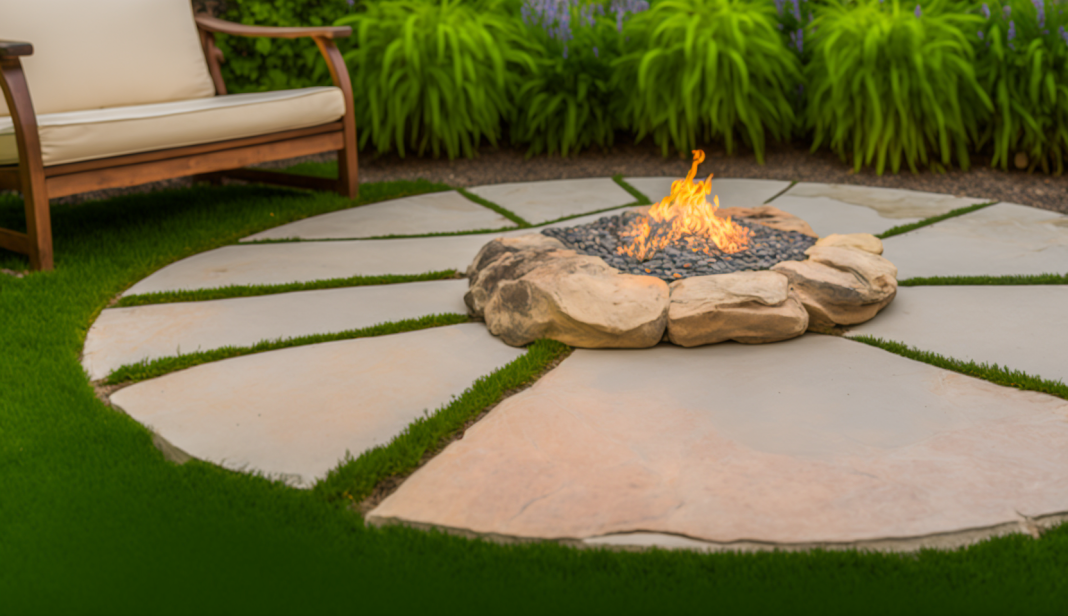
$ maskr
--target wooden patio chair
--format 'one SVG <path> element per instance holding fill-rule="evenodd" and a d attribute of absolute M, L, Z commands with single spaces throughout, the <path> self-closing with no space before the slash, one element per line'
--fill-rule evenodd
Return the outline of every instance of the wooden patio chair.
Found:
<path fill-rule="evenodd" d="M 49 199 L 82 192 L 134 185 L 184 176 L 226 177 L 330 191 L 355 199 L 358 195 L 356 132 L 350 77 L 334 39 L 351 35 L 350 27 L 275 28 L 243 25 L 193 13 L 190 0 L 0 0 L 0 83 L 5 98 L 0 102 L 0 188 L 23 193 L 28 233 L 0 229 L 0 247 L 27 255 L 34 270 L 53 269 Z M 220 70 L 222 56 L 213 39 L 216 33 L 254 37 L 313 38 L 328 63 L 334 86 L 228 96 Z M 340 178 L 332 180 L 242 168 L 247 165 L 337 150 Z"/>

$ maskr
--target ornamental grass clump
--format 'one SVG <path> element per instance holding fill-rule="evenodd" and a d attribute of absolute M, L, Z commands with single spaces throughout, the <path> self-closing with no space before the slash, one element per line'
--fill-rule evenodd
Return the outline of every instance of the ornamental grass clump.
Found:
<path fill-rule="evenodd" d="M 620 105 L 626 94 L 611 84 L 612 62 L 622 54 L 624 41 L 622 30 L 630 15 L 648 9 L 646 0 L 613 0 L 608 4 L 587 0 L 525 0 L 521 10 L 522 19 L 531 38 L 541 46 L 537 73 L 527 80 L 516 95 L 517 113 L 511 128 L 512 143 L 529 143 L 528 157 L 545 151 L 565 156 L 593 145 L 606 148 L 614 144 L 615 130 L 622 125 L 618 118 Z"/>
<path fill-rule="evenodd" d="M 983 135 L 982 143 L 993 148 L 992 165 L 1007 169 L 1010 161 L 1031 171 L 1040 166 L 1045 172 L 1062 173 L 1068 147 L 1068 17 L 1065 13 L 1065 3 L 1039 0 L 1011 0 L 1006 2 L 992 2 L 981 4 L 976 11 L 984 20 L 975 33 L 973 42 L 978 50 L 978 77 L 994 104 L 994 112 Z"/>
<path fill-rule="evenodd" d="M 739 139 L 753 149 L 759 162 L 763 161 L 767 133 L 778 139 L 790 137 L 796 121 L 792 98 L 800 79 L 800 63 L 797 56 L 789 50 L 776 25 L 775 5 L 759 0 L 660 0 L 648 11 L 635 15 L 622 31 L 629 38 L 628 51 L 615 62 L 614 87 L 627 93 L 621 113 L 625 122 L 641 138 L 650 133 L 666 155 L 672 144 L 684 156 L 697 147 L 698 134 L 705 140 L 721 140 L 731 153 Z"/>
<path fill-rule="evenodd" d="M 353 26 L 356 49 L 344 55 L 352 73 L 361 148 L 370 140 L 381 154 L 394 147 L 402 157 L 409 146 L 420 156 L 429 148 L 436 158 L 443 149 L 451 160 L 461 153 L 472 158 L 483 136 L 496 146 L 502 120 L 512 116 L 514 95 L 527 76 L 535 71 L 534 46 L 529 42 L 521 22 L 510 15 L 499 0 L 464 2 L 456 0 L 393 0 L 367 4 L 367 11 L 340 18 L 336 24 Z"/>
<path fill-rule="evenodd" d="M 969 167 L 968 149 L 979 137 L 979 123 L 992 107 L 989 98 L 976 80 L 972 38 L 981 21 L 978 16 L 960 12 L 948 3 L 938 0 L 923 5 L 895 0 L 851 0 L 818 5 L 808 36 L 814 52 L 805 72 L 808 90 L 807 122 L 813 131 L 813 150 L 826 143 L 846 161 L 851 155 L 855 170 L 873 163 L 880 175 L 888 164 L 896 173 L 903 162 L 914 172 L 920 164 L 939 169 L 951 163 L 954 153 L 961 168 Z"/>

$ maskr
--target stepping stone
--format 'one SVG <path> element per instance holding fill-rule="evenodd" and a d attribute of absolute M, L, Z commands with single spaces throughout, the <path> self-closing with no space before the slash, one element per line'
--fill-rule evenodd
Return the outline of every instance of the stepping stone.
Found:
<path fill-rule="evenodd" d="M 773 201 L 775 206 L 807 221 L 818 235 L 861 233 L 880 234 L 895 226 L 912 223 L 933 216 L 944 214 L 952 210 L 987 201 L 981 199 L 897 189 L 801 182 Z"/>
<path fill-rule="evenodd" d="M 241 241 L 294 238 L 303 239 L 350 239 L 397 235 L 414 235 L 514 227 L 515 223 L 492 210 L 474 202 L 454 190 L 407 197 L 353 208 L 309 218 L 284 225 L 251 236 Z"/>
<path fill-rule="evenodd" d="M 503 234 L 478 234 L 474 235 L 400 239 L 232 245 L 198 254 L 164 267 L 131 287 L 124 295 L 180 290 L 208 289 L 234 285 L 271 285 L 355 276 L 394 275 L 412 275 L 452 268 L 462 272 L 485 243 Z"/>
<path fill-rule="evenodd" d="M 309 291 L 211 301 L 176 303 L 106 309 L 100 314 L 87 335 L 82 362 L 91 380 L 101 379 L 120 366 L 150 359 L 230 346 L 250 346 L 266 340 L 342 332 L 382 323 L 443 313 L 467 314 L 463 296 L 468 286 L 465 280 L 434 281 Z"/>
<path fill-rule="evenodd" d="M 873 320 L 850 328 L 849 335 L 866 335 L 902 343 L 951 358 L 999 365 L 1049 379 L 1068 383 L 1068 329 L 1062 325 L 1068 300 L 1068 285 L 1043 286 L 953 286 L 900 287 L 895 300 Z"/>
<path fill-rule="evenodd" d="M 1001 275 L 1021 275 L 1068 272 L 1068 216 L 1046 210 L 1015 204 L 1001 203 L 884 240 L 884 255 L 898 267 L 900 281 L 911 277 Z"/>
<path fill-rule="evenodd" d="M 726 178 L 721 179 L 714 177 L 712 183 L 712 195 L 718 195 L 721 207 L 754 207 L 764 204 L 791 185 L 788 181 L 754 179 Z M 656 203 L 670 194 L 672 183 L 682 177 L 626 177 L 625 181 L 647 197 L 651 202 Z M 707 174 L 694 179 L 705 179 Z"/>
<path fill-rule="evenodd" d="M 1002 387 L 910 360 L 839 337 L 808 335 L 787 342 L 756 346 L 729 343 L 689 349 L 663 345 L 647 350 L 579 350 L 530 388 L 506 400 L 402 484 L 367 516 L 370 523 L 414 523 L 510 537 L 586 540 L 633 532 L 667 534 L 721 544 L 748 541 L 787 546 L 818 543 L 843 544 L 967 531 L 956 537 L 964 542 L 1025 520 L 1068 511 L 1068 402 L 1052 396 Z"/>
<path fill-rule="evenodd" d="M 525 350 L 511 348 L 490 336 L 482 324 L 465 324 L 393 335 L 311 345 L 240 357 L 187 369 L 122 389 L 112 395 L 110 401 L 184 453 L 234 470 L 260 472 L 306 488 L 335 468 L 348 452 L 354 457 L 373 447 L 387 444 L 414 420 L 450 402 L 475 381 L 519 357 Z"/>
<path fill-rule="evenodd" d="M 610 178 L 590 178 L 535 182 L 507 183 L 470 188 L 469 192 L 509 210 L 532 224 L 538 224 L 562 218 L 620 206 L 635 202 L 636 198 L 623 189 Z"/>

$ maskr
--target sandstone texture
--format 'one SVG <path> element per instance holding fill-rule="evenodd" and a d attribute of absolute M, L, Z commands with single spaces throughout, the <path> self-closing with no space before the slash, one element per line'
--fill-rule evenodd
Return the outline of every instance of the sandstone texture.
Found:
<path fill-rule="evenodd" d="M 764 205 L 751 208 L 737 207 L 721 208 L 716 211 L 716 215 L 720 217 L 742 218 L 775 229 L 785 231 L 795 231 L 813 237 L 819 237 L 805 220 L 770 205 Z"/>
<path fill-rule="evenodd" d="M 730 340 L 750 344 L 774 342 L 801 336 L 808 328 L 809 315 L 797 293 L 790 289 L 790 280 L 786 275 L 771 271 L 758 271 L 694 277 L 676 281 L 670 285 L 671 294 L 668 315 L 668 337 L 672 343 L 686 348 Z"/>
<path fill-rule="evenodd" d="M 771 270 L 787 276 L 809 314 L 809 330 L 825 331 L 837 325 L 849 325 L 861 323 L 871 319 L 895 297 L 897 288 L 897 268 L 885 258 L 859 249 L 836 246 L 814 246 L 805 252 L 809 258 L 804 261 L 788 261 L 777 264 Z"/>
<path fill-rule="evenodd" d="M 539 233 L 533 233 L 512 237 L 498 238 L 485 245 L 479 252 L 466 272 L 470 288 L 463 298 L 471 315 L 479 318 L 484 317 L 484 309 L 502 281 L 515 280 L 536 268 L 555 259 L 575 257 L 579 254 L 565 247 L 560 241 Z"/>
<path fill-rule="evenodd" d="M 856 233 L 852 234 L 831 234 L 819 239 L 814 246 L 840 247 L 849 248 L 853 248 L 878 255 L 883 254 L 883 245 L 880 239 L 873 235 L 865 233 Z"/>
<path fill-rule="evenodd" d="M 488 330 L 510 345 L 521 346 L 540 338 L 549 338 L 580 348 L 647 348 L 661 342 L 666 326 L 670 291 L 666 283 L 654 277 L 621 274 L 602 260 L 591 256 L 554 254 L 553 258 L 536 266 L 518 279 L 501 281 L 485 307 L 484 314 Z"/>

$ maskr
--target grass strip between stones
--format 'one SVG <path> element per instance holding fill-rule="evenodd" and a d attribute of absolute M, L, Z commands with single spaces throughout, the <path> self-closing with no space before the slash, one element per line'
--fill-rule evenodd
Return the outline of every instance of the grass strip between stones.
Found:
<path fill-rule="evenodd" d="M 637 199 L 637 205 L 651 205 L 652 203 L 647 196 L 639 191 L 624 180 L 623 174 L 616 174 L 611 178 L 614 182 Z"/>
<path fill-rule="evenodd" d="M 882 349 L 895 354 L 940 368 L 982 379 L 1000 385 L 1030 391 L 1044 393 L 1068 400 L 1068 385 L 1060 381 L 1052 381 L 995 364 L 979 363 L 972 361 L 964 361 L 945 357 L 936 353 L 922 350 L 901 343 L 865 335 L 847 337 L 847 338 Z"/>
<path fill-rule="evenodd" d="M 515 390 L 533 383 L 550 367 L 570 353 L 570 347 L 555 341 L 543 339 L 531 344 L 525 354 L 493 372 L 476 380 L 473 385 L 451 401 L 434 412 L 417 419 L 386 445 L 367 450 L 354 459 L 348 454 L 340 465 L 314 486 L 313 492 L 329 501 L 336 502 L 345 499 L 357 504 L 372 494 L 378 484 L 388 478 L 404 476 L 415 470 L 426 456 L 442 449 L 452 437 L 488 408 L 498 403 Z"/>
<path fill-rule="evenodd" d="M 463 188 L 455 188 L 458 192 L 468 199 L 492 210 L 514 222 L 521 228 L 525 228 L 533 226 L 529 222 L 512 212 L 498 205 L 480 197 L 470 192 Z"/>
<path fill-rule="evenodd" d="M 896 226 L 889 229 L 876 237 L 884 239 L 909 232 L 922 227 L 928 226 L 947 219 L 952 218 L 976 211 L 996 204 L 999 201 L 989 201 L 991 202 L 982 203 L 955 209 L 943 214 L 934 216 L 912 223 Z"/>
<path fill-rule="evenodd" d="M 233 285 L 210 289 L 167 291 L 126 296 L 122 297 L 113 307 L 127 307 L 166 303 L 205 301 L 276 294 L 303 291 L 429 281 L 461 278 L 460 273 L 453 269 L 449 269 L 414 275 L 357 276 L 273 285 Z"/>
<path fill-rule="evenodd" d="M 899 281 L 898 286 L 905 287 L 928 286 L 972 286 L 989 285 L 993 286 L 1002 285 L 1010 286 L 1019 285 L 1063 285 L 1068 284 L 1068 273 L 1064 274 L 1047 273 L 1036 275 L 977 276 L 950 276 L 914 277 Z"/>
<path fill-rule="evenodd" d="M 443 313 L 419 318 L 377 324 L 369 327 L 328 334 L 317 334 L 267 341 L 246 347 L 229 346 L 207 351 L 199 351 L 124 365 L 111 372 L 106 381 L 109 385 L 138 382 L 195 366 L 241 356 L 305 345 L 387 335 L 465 323 L 470 320 L 468 316 L 454 313 Z"/>

